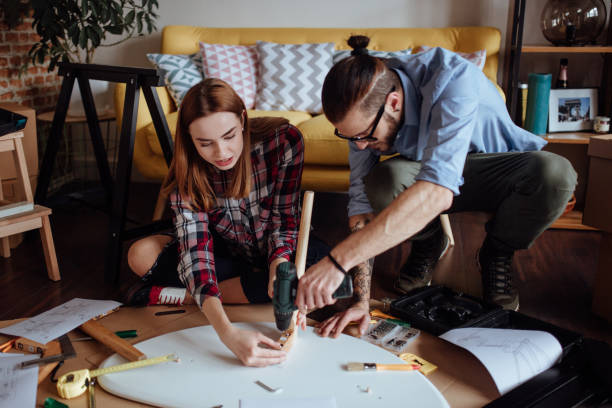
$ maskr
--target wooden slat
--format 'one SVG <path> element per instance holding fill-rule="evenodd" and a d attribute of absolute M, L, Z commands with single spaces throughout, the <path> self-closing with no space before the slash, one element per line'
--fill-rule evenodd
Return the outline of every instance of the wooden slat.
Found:
<path fill-rule="evenodd" d="M 51 280 L 56 281 L 60 281 L 60 276 L 58 264 L 52 233 L 51 227 L 48 215 L 42 216 L 42 227 L 40 232 L 48 275 Z"/>
<path fill-rule="evenodd" d="M 15 234 L 40 228 L 42 227 L 42 221 L 40 216 L 36 218 L 30 219 L 18 222 L 14 222 L 4 226 L 0 226 L 0 238 L 7 237 Z"/>
<path fill-rule="evenodd" d="M 17 178 L 23 189 L 25 197 L 27 202 L 33 202 L 33 196 L 28 174 L 27 164 L 23 148 L 22 139 L 15 139 L 15 153 L 14 151 L 15 162 L 17 169 Z"/>
<path fill-rule="evenodd" d="M 0 140 L 0 152 L 14 151 L 14 140 L 10 139 L 12 140 Z"/>
<path fill-rule="evenodd" d="M 0 256 L 4 257 L 5 258 L 9 258 L 10 256 L 10 244 L 8 236 L 3 238 L 0 238 Z"/>
<path fill-rule="evenodd" d="M 550 143 L 573 144 L 589 144 L 590 140 L 589 138 L 598 134 L 592 133 L 550 133 L 546 134 L 544 138 Z"/>
<path fill-rule="evenodd" d="M 558 46 L 536 45 L 523 45 L 521 49 L 523 53 L 612 53 L 612 46 Z"/>
<path fill-rule="evenodd" d="M 24 133 L 21 131 L 17 131 L 19 132 L 15 132 L 0 136 L 0 141 L 22 138 L 24 137 Z"/>
<path fill-rule="evenodd" d="M 11 216 L 5 217 L 0 219 L 0 228 L 4 226 L 9 225 L 16 222 L 20 222 L 31 219 L 35 218 L 39 218 L 45 215 L 50 215 L 52 211 L 48 208 L 40 205 L 35 205 L 34 210 L 17 214 Z"/>

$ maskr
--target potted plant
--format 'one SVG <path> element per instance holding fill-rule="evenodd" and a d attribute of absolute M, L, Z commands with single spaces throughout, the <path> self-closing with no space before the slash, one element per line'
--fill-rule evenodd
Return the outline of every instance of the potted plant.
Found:
<path fill-rule="evenodd" d="M 103 46 L 114 46 L 134 36 L 140 36 L 155 30 L 155 20 L 158 16 L 154 11 L 158 6 L 157 0 L 30 0 L 33 13 L 33 27 L 41 38 L 29 51 L 32 63 L 42 64 L 49 57 L 49 71 L 54 69 L 58 61 L 92 63 L 96 48 Z M 107 38 L 108 33 L 124 37 L 119 40 L 111 43 L 103 43 Z"/>
<path fill-rule="evenodd" d="M 49 61 L 48 71 L 52 71 L 59 62 L 92 63 L 97 48 L 113 46 L 133 37 L 151 33 L 156 29 L 155 21 L 158 16 L 155 12 L 158 7 L 158 0 L 2 0 L 2 10 L 9 25 L 16 25 L 25 11 L 31 13 L 33 21 L 32 26 L 40 37 L 39 41 L 32 46 L 28 53 L 29 59 L 22 67 L 22 73 L 30 64 L 42 65 Z M 119 37 L 117 41 L 107 42 L 111 34 Z M 80 94 L 76 85 L 72 97 Z M 90 81 L 92 88 L 96 86 Z M 102 86 L 108 86 L 105 81 Z"/>

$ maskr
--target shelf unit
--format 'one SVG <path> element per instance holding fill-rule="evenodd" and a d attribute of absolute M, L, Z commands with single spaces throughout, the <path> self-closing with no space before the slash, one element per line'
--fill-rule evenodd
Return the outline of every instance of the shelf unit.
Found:
<path fill-rule="evenodd" d="M 544 135 L 544 139 L 549 143 L 570 144 L 584 144 L 588 145 L 591 137 L 597 135 L 596 133 L 578 132 L 563 132 L 559 133 L 551 133 Z"/>
<path fill-rule="evenodd" d="M 612 53 L 612 46 L 605 46 L 601 45 L 595 46 L 584 46 L 580 47 L 576 46 L 571 47 L 569 46 L 561 46 L 539 45 L 523 45 L 521 51 L 523 53 L 565 53 L 563 54 L 572 53 L 597 53 L 599 54 Z"/>
<path fill-rule="evenodd" d="M 601 88 L 601 94 L 610 97 L 606 93 L 610 87 L 610 83 L 607 77 L 609 54 L 612 54 L 612 45 L 564 46 L 557 46 L 541 44 L 523 45 L 523 32 L 525 16 L 525 9 L 527 0 L 513 0 L 513 12 L 512 27 L 506 83 L 507 108 L 512 118 L 517 118 L 517 108 L 519 73 L 521 54 L 595 54 L 606 55 L 606 64 L 603 69 Z M 586 193 L 585 187 L 587 183 L 588 163 L 587 151 L 590 138 L 596 133 L 578 132 L 573 133 L 550 133 L 543 136 L 549 142 L 545 149 L 563 155 L 571 161 L 579 175 L 578 185 L 575 193 L 577 200 L 577 209 L 565 214 L 550 227 L 553 228 L 587 230 L 597 230 L 582 223 L 582 213 L 581 209 L 585 199 Z M 604 105 L 600 103 L 600 108 Z"/>

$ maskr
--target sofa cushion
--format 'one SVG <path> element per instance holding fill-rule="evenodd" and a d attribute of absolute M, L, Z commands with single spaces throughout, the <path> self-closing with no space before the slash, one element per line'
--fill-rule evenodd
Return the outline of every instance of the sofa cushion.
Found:
<path fill-rule="evenodd" d="M 257 41 L 257 49 L 259 61 L 259 78 L 256 102 L 256 110 L 293 110 L 320 113 L 322 109 L 321 98 L 321 92 L 324 79 L 332 65 L 332 59 L 334 48 L 334 43 L 305 44 L 280 44 L 269 42 Z"/>
<path fill-rule="evenodd" d="M 304 162 L 308 164 L 323 164 L 340 166 L 343 165 L 348 165 L 348 154 L 349 150 L 347 141 L 339 138 L 334 135 L 334 128 L 324 115 L 319 115 L 311 119 L 301 123 L 297 126 L 304 136 L 305 146 L 304 150 L 305 154 Z"/>
<path fill-rule="evenodd" d="M 141 130 L 145 135 L 147 141 L 152 152 L 157 155 L 163 156 L 163 154 L 155 128 L 153 123 L 151 123 Z M 166 114 L 166 120 L 173 140 L 174 140 L 178 118 L 178 111 Z"/>
<path fill-rule="evenodd" d="M 200 49 L 202 54 L 204 75 L 208 77 L 218 78 L 223 80 L 229 84 L 238 94 L 242 99 L 247 109 L 251 109 L 255 106 L 256 86 L 258 74 L 257 71 L 257 52 L 254 46 L 215 44 L 211 44 L 200 42 Z"/>
<path fill-rule="evenodd" d="M 311 118 L 311 115 L 305 112 L 291 111 L 264 111 L 250 110 L 247 113 L 250 118 L 267 116 L 276 117 L 283 117 L 289 120 L 290 123 L 295 126 Z M 151 123 L 142 129 L 142 130 L 152 152 L 156 155 L 162 156 L 163 154 L 155 129 L 154 124 Z M 176 111 L 166 115 L 166 119 L 174 141 L 178 118 L 178 111 Z"/>
<path fill-rule="evenodd" d="M 151 53 L 146 56 L 152 64 L 161 72 L 164 78 L 169 92 L 177 106 L 179 106 L 185 94 L 191 87 L 199 82 L 203 80 L 202 63 L 202 56 L 198 53 L 185 55 L 159 54 Z"/>
<path fill-rule="evenodd" d="M 486 62 L 486 49 L 482 49 L 477 51 L 471 52 L 457 52 L 455 53 L 475 64 L 480 70 L 483 70 Z M 415 54 L 416 54 L 430 50 L 433 47 L 425 46 L 420 46 L 415 49 Z"/>
<path fill-rule="evenodd" d="M 412 54 L 412 49 L 409 48 L 404 50 L 394 51 L 384 51 L 368 50 L 368 54 L 375 57 L 382 58 L 395 58 Z M 352 50 L 338 50 L 334 52 L 333 59 L 333 64 L 335 64 L 351 55 Z"/>

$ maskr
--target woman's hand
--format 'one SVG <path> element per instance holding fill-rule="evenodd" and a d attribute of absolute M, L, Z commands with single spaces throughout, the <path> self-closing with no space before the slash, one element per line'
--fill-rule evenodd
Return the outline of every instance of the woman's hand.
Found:
<path fill-rule="evenodd" d="M 318 332 L 320 336 L 325 337 L 329 336 L 336 338 L 339 336 L 350 322 L 355 321 L 359 322 L 359 331 L 362 336 L 364 334 L 370 322 L 369 305 L 368 301 L 361 301 L 356 303 L 345 311 L 337 313 L 335 315 L 318 325 Z"/>
<path fill-rule="evenodd" d="M 299 311 L 297 312 L 296 321 L 296 326 L 297 328 L 301 328 L 303 331 L 306 330 L 306 312 L 304 311 Z"/>
<path fill-rule="evenodd" d="M 260 332 L 242 329 L 232 326 L 218 335 L 221 340 L 238 358 L 245 366 L 262 367 L 283 362 L 286 358 L 286 352 L 281 350 L 281 344 L 267 337 Z"/>

